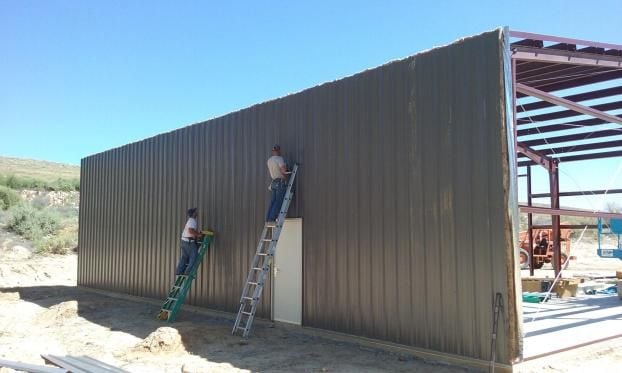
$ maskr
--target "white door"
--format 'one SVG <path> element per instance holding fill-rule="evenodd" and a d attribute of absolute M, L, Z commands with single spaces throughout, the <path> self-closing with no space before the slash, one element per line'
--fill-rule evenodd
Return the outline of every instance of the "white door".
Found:
<path fill-rule="evenodd" d="M 272 311 L 274 320 L 284 322 L 301 325 L 302 317 L 302 219 L 286 219 L 277 246 L 272 270 L 273 276 L 273 304 Z"/>

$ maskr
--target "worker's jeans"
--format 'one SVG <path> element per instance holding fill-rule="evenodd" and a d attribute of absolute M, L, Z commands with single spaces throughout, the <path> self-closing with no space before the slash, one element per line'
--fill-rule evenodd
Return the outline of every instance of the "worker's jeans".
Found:
<path fill-rule="evenodd" d="M 185 273 L 189 273 L 194 265 L 198 258 L 198 248 L 196 242 L 189 242 L 181 240 L 181 255 L 175 274 L 177 275 L 181 275 Z"/>
<path fill-rule="evenodd" d="M 280 211 L 287 187 L 287 182 L 283 179 L 274 179 L 271 184 L 271 200 L 270 205 L 268 211 L 266 215 L 266 221 L 276 221 L 277 218 Z"/>

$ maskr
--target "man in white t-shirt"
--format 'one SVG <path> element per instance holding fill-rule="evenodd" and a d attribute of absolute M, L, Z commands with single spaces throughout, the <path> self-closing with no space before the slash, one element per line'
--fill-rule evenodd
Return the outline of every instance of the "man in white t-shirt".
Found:
<path fill-rule="evenodd" d="M 281 149 L 279 145 L 274 145 L 272 148 L 272 156 L 267 160 L 267 165 L 272 181 L 270 186 L 271 194 L 272 192 L 270 205 L 266 215 L 266 222 L 273 224 L 277 219 L 285 194 L 287 187 L 287 167 L 285 161 L 281 155 Z"/>
<path fill-rule="evenodd" d="M 187 210 L 188 219 L 181 236 L 181 256 L 178 265 L 177 265 L 175 274 L 178 275 L 189 274 L 197 260 L 198 256 L 198 250 L 197 239 L 200 238 L 201 234 L 198 229 L 197 217 L 198 215 L 197 208 L 191 208 Z"/>

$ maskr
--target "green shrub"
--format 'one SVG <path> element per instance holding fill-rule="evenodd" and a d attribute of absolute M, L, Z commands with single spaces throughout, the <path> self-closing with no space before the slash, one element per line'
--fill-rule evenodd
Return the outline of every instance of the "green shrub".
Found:
<path fill-rule="evenodd" d="M 56 215 L 44 210 L 38 210 L 28 204 L 20 204 L 11 208 L 7 228 L 12 231 L 25 238 L 34 241 L 40 240 L 45 236 L 54 234 L 58 231 L 60 224 L 60 218 Z"/>
<path fill-rule="evenodd" d="M 50 205 L 50 198 L 46 195 L 36 195 L 30 202 L 33 207 L 39 210 L 42 210 Z"/>
<path fill-rule="evenodd" d="M 9 188 L 4 186 L 0 186 L 0 209 L 6 210 L 20 203 L 21 199 L 19 195 L 13 190 Z"/>
<path fill-rule="evenodd" d="M 36 241 L 35 243 L 36 253 L 46 253 L 59 254 L 63 255 L 68 253 L 71 250 L 75 250 L 77 247 L 77 237 L 72 234 L 60 234 L 60 235 L 47 238 Z"/>
<path fill-rule="evenodd" d="M 13 175 L 4 176 L 0 175 L 0 185 L 2 185 L 12 189 L 39 189 L 51 191 L 79 191 L 79 179 L 63 179 L 59 178 L 53 181 L 49 181 L 27 177 L 20 177 Z"/>

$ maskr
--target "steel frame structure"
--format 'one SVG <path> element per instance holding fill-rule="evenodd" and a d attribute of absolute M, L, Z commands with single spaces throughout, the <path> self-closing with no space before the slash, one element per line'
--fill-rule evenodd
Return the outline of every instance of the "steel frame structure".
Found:
<path fill-rule="evenodd" d="M 560 233 L 562 228 L 577 227 L 573 225 L 561 225 L 559 216 L 570 216 L 622 218 L 622 214 L 564 209 L 560 208 L 560 197 L 590 194 L 622 193 L 622 189 L 559 192 L 559 164 L 563 162 L 609 158 L 622 156 L 622 150 L 611 150 L 622 147 L 622 139 L 612 137 L 622 135 L 622 127 L 608 128 L 598 128 L 608 124 L 622 125 L 622 115 L 616 115 L 606 112 L 622 108 L 622 100 L 589 106 L 579 103 L 588 100 L 611 98 L 622 94 L 622 83 L 606 88 L 594 88 L 589 85 L 622 79 L 622 45 L 589 41 L 515 31 L 510 31 L 512 64 L 514 126 L 517 154 L 517 167 L 526 167 L 526 172 L 520 176 L 527 177 L 527 205 L 519 205 L 519 211 L 528 215 L 529 261 L 530 275 L 534 276 L 533 229 L 547 227 L 533 225 L 533 214 L 550 215 L 553 246 L 553 264 L 556 276 L 561 270 L 561 256 Z M 532 194 L 532 165 L 538 165 L 547 170 L 549 177 L 549 193 Z M 533 198 L 550 197 L 550 208 L 533 206 Z M 578 89 L 584 91 L 563 97 L 550 93 L 567 89 Z M 533 111 L 558 107 L 566 110 L 531 115 Z M 558 123 L 553 122 L 582 115 L 590 118 Z M 539 101 L 517 104 L 518 100 L 529 96 Z M 570 129 L 577 130 L 570 134 L 559 134 Z"/>

